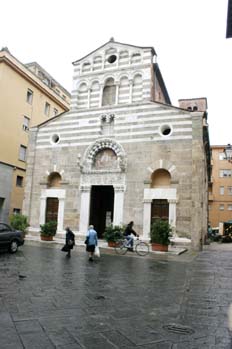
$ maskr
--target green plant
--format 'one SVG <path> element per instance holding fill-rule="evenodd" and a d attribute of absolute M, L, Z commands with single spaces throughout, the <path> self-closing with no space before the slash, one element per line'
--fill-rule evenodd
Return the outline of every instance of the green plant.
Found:
<path fill-rule="evenodd" d="M 105 231 L 103 235 L 104 239 L 108 242 L 115 242 L 122 238 L 123 236 L 123 227 L 119 226 L 114 226 L 111 224 L 105 228 Z"/>
<path fill-rule="evenodd" d="M 41 235 L 46 236 L 54 236 L 56 234 L 57 226 L 57 222 L 55 221 L 50 221 L 44 224 L 40 225 L 40 231 Z"/>
<path fill-rule="evenodd" d="M 170 241 L 169 237 L 170 238 L 172 236 L 170 232 L 171 232 L 171 228 L 170 224 L 166 221 L 161 219 L 159 219 L 152 224 L 151 229 L 150 237 L 151 239 L 151 243 L 156 243 L 164 245 L 169 245 Z"/>
<path fill-rule="evenodd" d="M 27 216 L 20 214 L 14 214 L 10 216 L 10 224 L 14 229 L 22 231 L 25 235 L 26 233 L 27 227 L 29 226 L 27 218 Z"/>

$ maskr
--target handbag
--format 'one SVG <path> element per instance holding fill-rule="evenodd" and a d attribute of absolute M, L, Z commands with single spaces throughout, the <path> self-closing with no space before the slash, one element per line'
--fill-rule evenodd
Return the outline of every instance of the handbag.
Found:
<path fill-rule="evenodd" d="M 70 249 L 69 248 L 66 244 L 61 248 L 62 253 L 63 252 L 69 252 Z"/>
<path fill-rule="evenodd" d="M 74 241 L 72 240 L 68 240 L 68 244 L 69 246 L 73 246 L 74 245 Z"/>
<path fill-rule="evenodd" d="M 94 256 L 98 257 L 99 259 L 100 257 L 100 250 L 98 246 L 95 246 Z"/>
<path fill-rule="evenodd" d="M 86 237 L 86 239 L 84 243 L 87 245 L 88 245 L 89 239 L 89 237 Z"/>

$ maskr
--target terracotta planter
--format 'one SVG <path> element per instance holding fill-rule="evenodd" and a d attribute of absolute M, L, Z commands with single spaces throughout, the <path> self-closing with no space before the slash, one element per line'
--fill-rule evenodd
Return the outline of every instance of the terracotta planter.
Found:
<path fill-rule="evenodd" d="M 53 236 L 40 235 L 41 239 L 41 240 L 46 241 L 53 241 Z"/>
<path fill-rule="evenodd" d="M 117 243 L 116 242 L 108 241 L 108 246 L 111 247 L 116 247 Z"/>
<path fill-rule="evenodd" d="M 152 244 L 152 251 L 156 251 L 167 252 L 168 250 L 168 245 L 164 245 L 156 243 L 152 243 L 151 246 Z"/>

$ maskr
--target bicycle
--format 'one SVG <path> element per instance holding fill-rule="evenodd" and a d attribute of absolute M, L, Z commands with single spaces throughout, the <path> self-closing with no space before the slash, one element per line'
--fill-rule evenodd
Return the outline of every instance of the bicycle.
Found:
<path fill-rule="evenodd" d="M 143 241 L 142 241 L 138 238 L 134 240 L 134 244 L 133 248 L 137 255 L 142 256 L 146 256 L 149 252 L 149 244 Z M 128 240 L 125 238 L 122 239 L 117 241 L 115 248 L 115 252 L 120 255 L 125 255 L 130 247 L 129 245 L 128 247 Z"/>

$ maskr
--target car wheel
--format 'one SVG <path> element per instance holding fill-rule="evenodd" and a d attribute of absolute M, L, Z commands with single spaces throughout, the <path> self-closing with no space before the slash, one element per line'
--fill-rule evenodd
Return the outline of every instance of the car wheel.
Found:
<path fill-rule="evenodd" d="M 10 253 L 14 253 L 17 252 L 18 248 L 18 244 L 16 240 L 13 240 L 10 244 L 10 245 L 9 249 Z"/>

